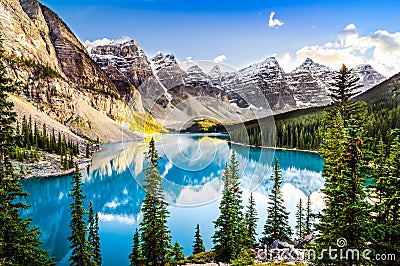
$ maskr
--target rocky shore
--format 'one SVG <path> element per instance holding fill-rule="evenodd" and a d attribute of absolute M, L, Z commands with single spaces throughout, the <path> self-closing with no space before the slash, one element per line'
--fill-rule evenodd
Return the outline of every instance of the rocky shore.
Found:
<path fill-rule="evenodd" d="M 40 151 L 40 160 L 37 162 L 20 162 L 14 161 L 12 162 L 15 170 L 19 174 L 20 178 L 26 179 L 27 178 L 44 178 L 57 177 L 72 174 L 75 170 L 75 168 L 67 169 L 68 170 L 63 169 L 61 164 L 59 155 L 51 154 L 44 152 Z M 84 158 L 79 158 L 75 161 L 77 161 L 79 169 L 83 169 L 91 164 L 92 159 Z"/>

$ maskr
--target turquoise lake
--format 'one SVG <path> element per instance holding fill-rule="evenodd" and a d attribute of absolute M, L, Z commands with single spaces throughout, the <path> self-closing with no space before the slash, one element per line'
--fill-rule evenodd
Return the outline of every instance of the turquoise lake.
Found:
<path fill-rule="evenodd" d="M 222 190 L 221 175 L 233 149 L 236 153 L 239 161 L 244 204 L 247 205 L 249 195 L 252 191 L 256 201 L 259 219 L 258 232 L 260 238 L 265 218 L 268 195 L 272 187 L 271 177 L 273 157 L 277 157 L 282 170 L 283 182 L 282 189 L 286 206 L 290 212 L 290 224 L 294 226 L 296 204 L 301 197 L 304 201 L 309 194 L 312 200 L 312 210 L 319 211 L 323 206 L 320 190 L 325 183 L 321 175 L 323 161 L 316 153 L 287 150 L 263 149 L 230 144 L 226 140 L 226 135 L 188 134 L 154 136 L 157 149 L 161 158 L 159 162 L 159 171 L 163 178 L 163 187 L 165 191 L 165 198 L 169 203 L 170 216 L 168 222 L 173 242 L 178 241 L 183 247 L 186 255 L 191 254 L 195 227 L 199 222 L 201 234 L 208 250 L 212 247 L 211 237 L 214 231 L 213 222 L 219 215 L 218 208 Z M 99 220 L 103 265 L 129 265 L 128 256 L 131 250 L 133 234 L 141 220 L 141 204 L 145 194 L 141 186 L 144 177 L 145 157 L 148 140 L 144 141 L 104 144 L 101 151 L 94 154 L 93 164 L 87 169 L 82 170 L 84 184 L 82 188 L 86 195 L 85 204 L 88 209 L 90 199 L 93 203 L 95 212 L 99 212 Z M 34 225 L 39 226 L 42 232 L 43 247 L 49 250 L 61 265 L 69 265 L 68 260 L 70 253 L 67 238 L 70 234 L 69 224 L 70 220 L 69 205 L 71 201 L 68 194 L 72 186 L 70 176 L 54 178 L 35 178 L 22 181 L 23 187 L 31 196 L 25 200 L 32 207 L 22 213 L 24 217 L 32 217 Z"/>

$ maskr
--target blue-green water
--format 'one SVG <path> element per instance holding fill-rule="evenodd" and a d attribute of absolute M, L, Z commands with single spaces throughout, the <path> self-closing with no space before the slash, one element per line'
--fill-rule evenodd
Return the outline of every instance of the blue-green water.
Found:
<path fill-rule="evenodd" d="M 228 144 L 223 135 L 186 135 L 166 135 L 155 137 L 160 157 L 159 172 L 164 177 L 163 184 L 166 199 L 169 203 L 170 216 L 168 222 L 173 241 L 179 240 L 188 256 L 191 252 L 195 227 L 198 222 L 207 249 L 212 248 L 213 222 L 219 215 L 218 206 L 222 189 L 220 177 L 230 156 L 231 150 L 235 151 L 240 164 L 244 200 L 246 204 L 251 190 L 255 196 L 259 218 L 258 233 L 262 232 L 268 195 L 272 185 L 270 180 L 272 160 L 276 155 L 282 168 L 283 184 L 282 188 L 286 205 L 291 213 L 289 222 L 294 225 L 295 207 L 300 197 L 305 200 L 307 195 L 311 195 L 314 210 L 322 208 L 322 201 L 319 191 L 324 185 L 321 177 L 322 161 L 318 154 L 305 152 L 252 148 Z M 86 208 L 93 201 L 94 210 L 100 214 L 100 233 L 104 265 L 128 265 L 128 257 L 131 247 L 133 234 L 141 219 L 140 208 L 145 194 L 140 185 L 144 176 L 146 141 L 125 143 L 110 143 L 102 146 L 102 151 L 95 154 L 92 166 L 83 171 L 83 191 L 86 195 Z M 69 250 L 67 238 L 70 234 L 69 223 L 70 219 L 68 191 L 71 187 L 71 176 L 55 178 L 43 178 L 24 180 L 23 187 L 31 194 L 27 201 L 32 207 L 23 213 L 24 217 L 33 217 L 33 224 L 39 226 L 42 232 L 43 247 L 49 250 L 61 265 L 68 265 Z"/>

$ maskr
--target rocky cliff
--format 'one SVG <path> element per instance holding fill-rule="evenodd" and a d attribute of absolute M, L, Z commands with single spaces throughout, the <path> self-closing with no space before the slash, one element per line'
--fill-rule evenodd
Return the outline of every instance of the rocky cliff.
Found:
<path fill-rule="evenodd" d="M 123 122 L 132 122 L 132 106 L 135 110 L 143 111 L 140 95 L 133 90 L 122 94 L 109 77 L 91 58 L 85 48 L 61 19 L 52 11 L 35 0 L 1 0 L 0 5 L 0 28 L 3 38 L 3 45 L 7 59 L 5 63 L 7 67 L 9 75 L 21 83 L 19 96 L 28 99 L 33 105 L 61 123 L 69 126 L 74 132 L 94 139 L 98 137 L 105 141 L 120 140 L 119 136 L 109 134 L 109 130 L 116 132 L 125 132 L 125 137 L 135 137 L 132 133 L 123 128 Z M 124 98 L 129 98 L 131 107 L 125 103 Z M 104 124 L 108 124 L 108 128 L 104 128 Z"/>
<path fill-rule="evenodd" d="M 120 40 L 110 41 L 104 45 L 94 45 L 94 43 L 86 43 L 86 47 L 95 61 L 113 80 L 115 84 L 129 83 L 137 87 L 142 97 L 145 108 L 163 123 L 177 120 L 177 115 L 186 120 L 204 112 L 197 111 L 203 108 L 214 110 L 217 102 L 210 101 L 201 103 L 197 100 L 209 98 L 220 102 L 219 105 L 230 105 L 229 111 L 224 107 L 223 121 L 232 120 L 232 114 L 238 114 L 246 116 L 246 110 L 270 109 L 275 113 L 280 113 L 300 108 L 327 105 L 330 101 L 328 89 L 336 72 L 332 68 L 319 64 L 308 58 L 305 62 L 290 73 L 285 73 L 275 58 L 271 57 L 261 62 L 237 71 L 225 72 L 217 63 L 208 74 L 201 67 L 194 62 L 188 62 L 183 69 L 173 54 L 159 53 L 149 60 L 133 39 L 121 38 Z M 385 78 L 368 65 L 360 65 L 354 69 L 354 74 L 359 76 L 360 92 L 365 91 L 384 80 Z"/>
<path fill-rule="evenodd" d="M 194 117 L 211 115 L 215 112 L 210 110 L 224 109 L 222 102 L 230 109 L 227 93 L 218 86 L 214 86 L 210 78 L 197 65 L 186 71 L 182 70 L 174 55 L 159 53 L 149 60 L 134 40 L 126 38 L 121 38 L 120 40 L 101 42 L 100 46 L 95 44 L 99 42 L 85 42 L 85 45 L 92 58 L 111 78 L 116 85 L 119 91 L 126 85 L 134 86 L 140 93 L 145 109 L 157 118 L 159 122 L 169 127 L 176 128 L 180 128 L 185 121 L 189 121 Z M 223 114 L 220 118 L 224 121 L 233 121 L 228 117 L 233 111 L 231 110 L 223 112 L 218 112 Z M 214 100 L 207 101 L 210 97 Z"/>

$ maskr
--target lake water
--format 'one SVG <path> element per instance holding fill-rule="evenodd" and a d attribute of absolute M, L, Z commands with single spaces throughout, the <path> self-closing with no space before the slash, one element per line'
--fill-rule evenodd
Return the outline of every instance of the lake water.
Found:
<path fill-rule="evenodd" d="M 282 168 L 283 184 L 282 189 L 286 206 L 290 212 L 290 224 L 294 226 L 294 215 L 297 202 L 301 197 L 305 202 L 307 195 L 311 195 L 313 210 L 318 211 L 323 207 L 320 191 L 324 183 L 321 173 L 323 162 L 317 153 L 254 148 L 228 144 L 224 135 L 183 134 L 155 136 L 156 146 L 160 156 L 159 171 L 162 176 L 166 199 L 169 203 L 170 216 L 168 222 L 173 242 L 178 241 L 184 246 L 184 252 L 188 255 L 192 252 L 193 239 L 196 223 L 200 223 L 200 230 L 207 249 L 212 247 L 211 237 L 214 231 L 213 222 L 219 215 L 218 208 L 222 190 L 221 175 L 233 149 L 236 153 L 239 162 L 244 201 L 246 205 L 251 191 L 256 200 L 259 219 L 258 232 L 260 237 L 265 219 L 268 195 L 272 187 L 271 177 L 273 157 L 277 157 Z M 103 144 L 101 152 L 95 153 L 92 166 L 83 171 L 83 192 L 87 195 L 85 203 L 87 208 L 92 199 L 95 212 L 99 212 L 99 220 L 101 243 L 104 265 L 129 265 L 128 257 L 132 244 L 132 236 L 141 219 L 141 204 L 145 194 L 141 186 L 144 177 L 145 157 L 148 141 Z M 66 238 L 70 235 L 69 224 L 70 220 L 69 205 L 71 200 L 68 196 L 72 180 L 71 175 L 57 178 L 42 178 L 23 180 L 23 188 L 31 194 L 26 201 L 32 207 L 23 213 L 24 217 L 32 217 L 34 225 L 39 226 L 42 232 L 43 247 L 49 250 L 61 265 L 69 265 L 69 243 Z"/>

